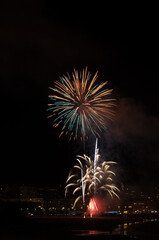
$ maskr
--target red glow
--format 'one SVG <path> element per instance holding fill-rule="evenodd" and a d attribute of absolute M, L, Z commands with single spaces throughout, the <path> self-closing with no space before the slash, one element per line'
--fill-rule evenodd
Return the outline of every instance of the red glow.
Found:
<path fill-rule="evenodd" d="M 90 230 L 89 233 L 89 235 L 95 235 L 96 232 L 94 230 Z"/>
<path fill-rule="evenodd" d="M 96 216 L 101 214 L 102 213 L 106 211 L 107 207 L 107 202 L 104 200 L 100 199 L 96 197 L 92 198 L 91 198 L 88 205 L 87 211 L 87 215 L 90 215 L 91 218 L 93 215 L 97 215 Z"/>
<path fill-rule="evenodd" d="M 89 204 L 88 209 L 91 215 L 92 214 L 96 214 L 98 212 L 98 208 L 96 202 L 94 198 L 90 199 L 90 200 Z"/>

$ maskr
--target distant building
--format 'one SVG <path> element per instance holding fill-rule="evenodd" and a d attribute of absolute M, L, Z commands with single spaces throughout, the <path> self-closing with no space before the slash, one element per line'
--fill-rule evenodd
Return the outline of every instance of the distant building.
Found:
<path fill-rule="evenodd" d="M 157 188 L 155 189 L 153 193 L 147 193 L 142 191 L 136 190 L 132 188 L 126 188 L 121 194 L 121 199 L 120 203 L 118 207 L 119 212 L 125 214 L 137 214 L 141 213 L 145 214 L 158 213 L 159 209 L 159 192 Z"/>
<path fill-rule="evenodd" d="M 37 203 L 37 205 L 39 205 L 43 206 L 44 204 L 44 199 L 40 197 L 38 197 L 37 192 L 38 192 L 38 188 L 34 187 L 27 186 L 23 185 L 13 185 L 9 186 L 5 186 L 0 188 L 0 199 L 5 202 L 14 202 Z"/>
<path fill-rule="evenodd" d="M 52 215 L 57 214 L 75 214 L 86 210 L 89 203 L 89 199 L 85 199 L 87 200 L 85 204 L 81 202 L 77 204 L 75 209 L 73 209 L 74 199 L 71 195 L 65 198 L 64 193 L 64 188 L 53 189 L 55 188 L 44 188 L 22 185 L 12 185 L 10 186 L 0 186 L 0 202 L 10 202 L 19 204 L 20 209 L 22 213 L 27 214 L 48 214 Z M 124 214 L 148 214 L 159 213 L 159 188 L 154 188 L 152 194 L 148 193 L 131 188 L 124 188 L 120 193 L 120 199 L 115 198 L 113 199 L 109 196 L 102 199 L 102 204 L 104 204 L 104 208 L 106 212 L 114 212 Z"/>

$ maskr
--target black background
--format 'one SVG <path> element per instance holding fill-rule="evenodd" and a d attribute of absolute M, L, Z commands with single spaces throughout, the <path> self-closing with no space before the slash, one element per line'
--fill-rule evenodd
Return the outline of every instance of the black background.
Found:
<path fill-rule="evenodd" d="M 108 87 L 113 88 L 118 105 L 116 119 L 104 134 L 99 141 L 99 146 L 103 158 L 118 161 L 118 181 L 127 184 L 152 187 L 158 185 L 158 145 L 159 141 L 158 94 L 158 77 L 159 73 L 158 64 L 158 18 L 156 6 L 131 4 L 122 6 L 94 3 L 87 6 L 81 2 L 68 5 L 61 3 L 55 5 L 53 1 L 29 1 L 3 1 L 1 8 L 0 47 L 0 73 L 1 133 L 0 184 L 16 183 L 21 184 L 56 187 L 64 184 L 69 171 L 74 164 L 76 154 L 93 154 L 95 139 L 90 139 L 84 146 L 79 142 L 69 142 L 67 137 L 57 138 L 61 130 L 52 128 L 52 123 L 48 118 L 47 107 L 49 91 L 48 87 L 63 74 L 72 72 L 74 68 L 82 70 L 86 65 L 93 75 L 98 69 L 100 81 L 109 80 Z"/>

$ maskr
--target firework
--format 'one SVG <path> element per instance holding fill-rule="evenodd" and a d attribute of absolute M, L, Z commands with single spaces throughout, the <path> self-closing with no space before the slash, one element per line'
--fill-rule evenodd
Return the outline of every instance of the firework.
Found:
<path fill-rule="evenodd" d="M 90 213 L 90 217 L 94 216 L 92 215 L 98 212 L 98 208 L 96 202 L 94 198 L 91 198 L 88 206 L 88 209 Z"/>
<path fill-rule="evenodd" d="M 59 81 L 55 81 L 53 88 L 49 88 L 54 92 L 49 97 L 52 103 L 48 104 L 48 109 L 46 109 L 52 113 L 47 117 L 52 118 L 53 116 L 53 127 L 58 127 L 60 124 L 62 128 L 59 137 L 63 134 L 69 134 L 69 139 L 73 138 L 75 140 L 79 137 L 83 140 L 88 137 L 88 133 L 92 133 L 95 137 L 99 137 L 101 132 L 106 129 L 107 123 L 108 121 L 113 119 L 114 113 L 113 108 L 115 99 L 111 99 L 110 96 L 113 90 L 105 88 L 107 81 L 100 84 L 97 83 L 98 73 L 97 71 L 91 79 L 91 74 L 87 71 L 87 67 L 81 72 L 74 70 L 71 76 L 67 73 L 68 74 L 62 76 Z"/>
<path fill-rule="evenodd" d="M 85 197 L 88 197 L 87 196 L 91 198 L 95 196 L 95 195 L 99 195 L 103 191 L 107 193 L 113 198 L 113 196 L 119 197 L 117 193 L 118 189 L 113 182 L 113 177 L 115 174 L 110 168 L 112 164 L 116 164 L 116 162 L 108 161 L 109 162 L 104 161 L 100 162 L 99 157 L 97 145 L 97 141 L 96 140 L 95 154 L 94 161 L 89 158 L 88 156 L 84 155 L 83 156 L 77 155 L 77 164 L 75 164 L 73 168 L 70 172 L 68 178 L 66 182 L 65 193 L 66 196 L 70 188 L 74 189 L 72 191 L 74 195 L 78 194 L 77 198 L 75 200 L 73 208 L 76 204 L 81 198 L 85 203 Z"/>

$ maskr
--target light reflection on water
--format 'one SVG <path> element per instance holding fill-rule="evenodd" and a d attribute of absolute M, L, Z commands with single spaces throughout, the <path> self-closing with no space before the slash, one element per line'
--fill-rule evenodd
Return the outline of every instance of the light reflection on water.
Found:
<path fill-rule="evenodd" d="M 136 235 L 131 227 L 135 225 L 147 222 L 154 222 L 159 220 L 157 219 L 144 219 L 141 221 L 129 222 L 120 224 L 112 231 L 107 231 L 91 230 L 75 230 L 73 231 L 73 235 L 78 236 L 94 236 L 115 235 L 123 235 L 136 238 L 135 234 Z"/>
<path fill-rule="evenodd" d="M 119 235 L 123 235 L 136 238 L 135 234 L 136 235 L 137 235 L 131 227 L 135 225 L 140 224 L 147 222 L 154 222 L 159 220 L 157 219 L 143 219 L 142 221 L 128 222 L 130 223 L 119 224 L 117 228 L 115 228 L 113 232 L 112 233 L 112 234 Z"/>
<path fill-rule="evenodd" d="M 109 231 L 105 231 L 91 230 L 74 230 L 73 233 L 73 235 L 78 236 L 95 236 L 102 235 L 100 236 L 106 235 L 110 235 L 110 232 Z"/>

